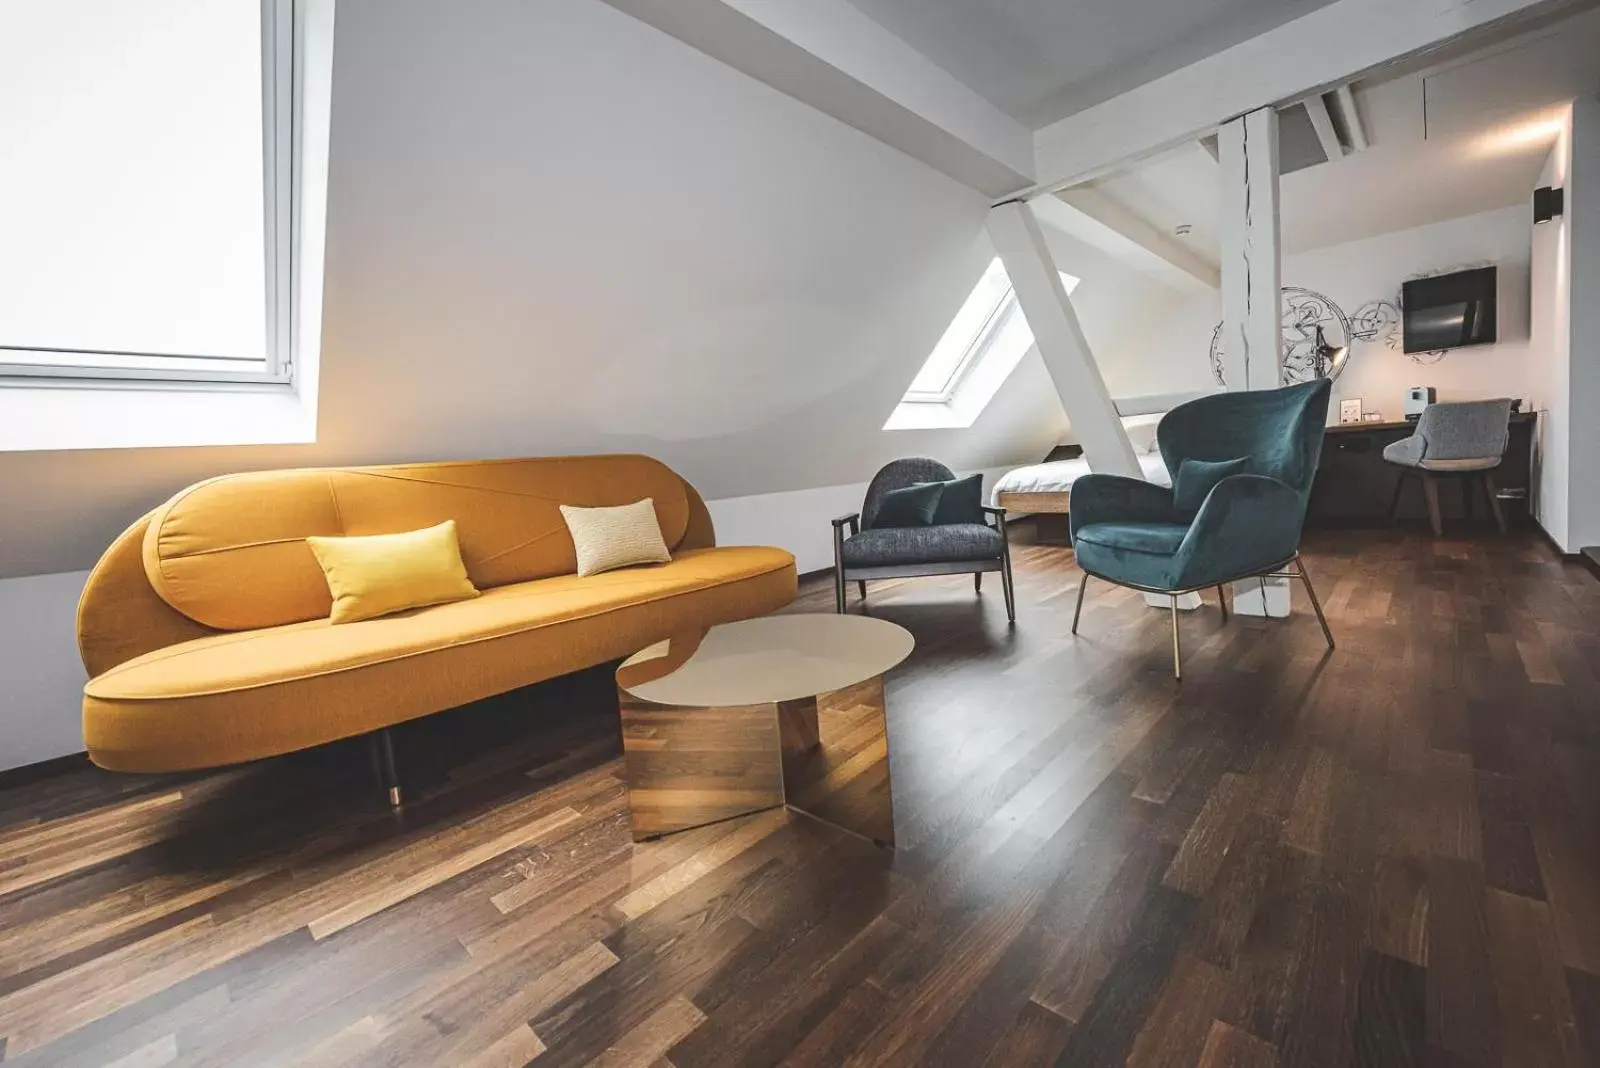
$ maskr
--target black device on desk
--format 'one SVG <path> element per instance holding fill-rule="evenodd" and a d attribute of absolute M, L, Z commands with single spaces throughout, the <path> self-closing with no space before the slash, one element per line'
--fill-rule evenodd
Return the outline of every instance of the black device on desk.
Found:
<path fill-rule="evenodd" d="M 1388 510 L 1401 469 L 1382 460 L 1383 447 L 1414 434 L 1415 419 L 1403 421 L 1338 425 L 1326 428 L 1321 460 L 1310 498 L 1307 523 L 1314 526 L 1384 526 L 1390 522 Z M 1495 472 L 1495 483 L 1509 522 L 1526 513 L 1526 500 L 1531 474 L 1532 441 L 1537 414 L 1514 410 L 1510 420 L 1510 436 L 1501 466 Z M 1420 494 L 1403 497 L 1400 519 L 1421 519 L 1426 516 Z M 1446 519 L 1468 516 L 1466 499 L 1442 495 L 1441 505 Z"/>

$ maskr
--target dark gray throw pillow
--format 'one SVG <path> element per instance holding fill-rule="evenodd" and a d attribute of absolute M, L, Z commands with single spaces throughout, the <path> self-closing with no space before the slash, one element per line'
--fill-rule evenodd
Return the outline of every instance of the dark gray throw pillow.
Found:
<path fill-rule="evenodd" d="M 942 493 L 932 521 L 934 525 L 969 524 L 980 524 L 984 522 L 982 507 L 982 474 L 978 473 L 966 477 L 934 483 L 919 483 L 915 485 L 934 485 L 942 487 Z"/>
<path fill-rule="evenodd" d="M 872 529 L 887 528 L 922 527 L 932 525 L 943 490 L 943 483 L 914 484 L 914 485 L 886 492 L 881 499 L 877 513 L 872 523 Z"/>
<path fill-rule="evenodd" d="M 1188 515 L 1196 514 L 1216 484 L 1231 475 L 1248 473 L 1249 459 L 1242 457 L 1223 461 L 1182 460 L 1173 486 L 1174 506 L 1178 512 Z"/>

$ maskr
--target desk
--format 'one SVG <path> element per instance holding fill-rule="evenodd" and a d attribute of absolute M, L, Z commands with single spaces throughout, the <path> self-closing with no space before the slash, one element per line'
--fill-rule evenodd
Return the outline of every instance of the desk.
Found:
<path fill-rule="evenodd" d="M 1416 424 L 1412 421 L 1335 425 L 1326 428 L 1321 461 L 1310 498 L 1307 523 L 1313 526 L 1352 526 L 1388 524 L 1388 509 L 1401 469 L 1381 458 L 1384 446 L 1412 435 Z M 1508 447 L 1502 464 L 1493 474 L 1509 524 L 1526 515 L 1526 496 L 1531 478 L 1532 441 L 1538 415 L 1530 411 L 1512 414 Z M 1426 512 L 1421 492 L 1414 487 L 1403 496 L 1399 512 L 1402 519 L 1426 519 Z M 1446 520 L 1467 515 L 1461 495 L 1447 491 L 1441 495 L 1441 510 Z M 1486 516 L 1487 510 L 1479 498 L 1472 503 L 1477 515 Z"/>

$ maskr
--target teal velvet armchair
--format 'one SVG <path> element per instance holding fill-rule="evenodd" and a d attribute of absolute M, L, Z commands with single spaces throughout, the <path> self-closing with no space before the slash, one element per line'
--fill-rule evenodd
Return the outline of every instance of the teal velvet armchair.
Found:
<path fill-rule="evenodd" d="M 1117 585 L 1171 597 L 1174 675 L 1182 678 L 1177 596 L 1215 586 L 1221 598 L 1226 583 L 1250 577 L 1298 577 L 1304 584 L 1330 649 L 1335 642 L 1297 551 L 1311 488 L 1319 460 L 1331 388 L 1327 379 L 1281 389 L 1234 392 L 1202 398 L 1174 408 L 1160 422 L 1156 440 L 1174 483 L 1171 489 L 1136 479 L 1102 474 L 1087 474 L 1074 483 L 1070 506 L 1071 530 L 1078 563 L 1083 572 L 1072 628 L 1076 634 L 1088 577 L 1094 576 Z"/>

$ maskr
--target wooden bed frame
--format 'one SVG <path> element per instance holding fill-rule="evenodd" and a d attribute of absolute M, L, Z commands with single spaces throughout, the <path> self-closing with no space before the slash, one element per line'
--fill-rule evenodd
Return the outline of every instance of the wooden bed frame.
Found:
<path fill-rule="evenodd" d="M 1071 546 L 1069 514 L 1070 491 L 1050 491 L 1046 492 L 1002 492 L 997 495 L 997 505 L 1008 513 L 1034 516 L 1037 539 L 1040 544 Z"/>

